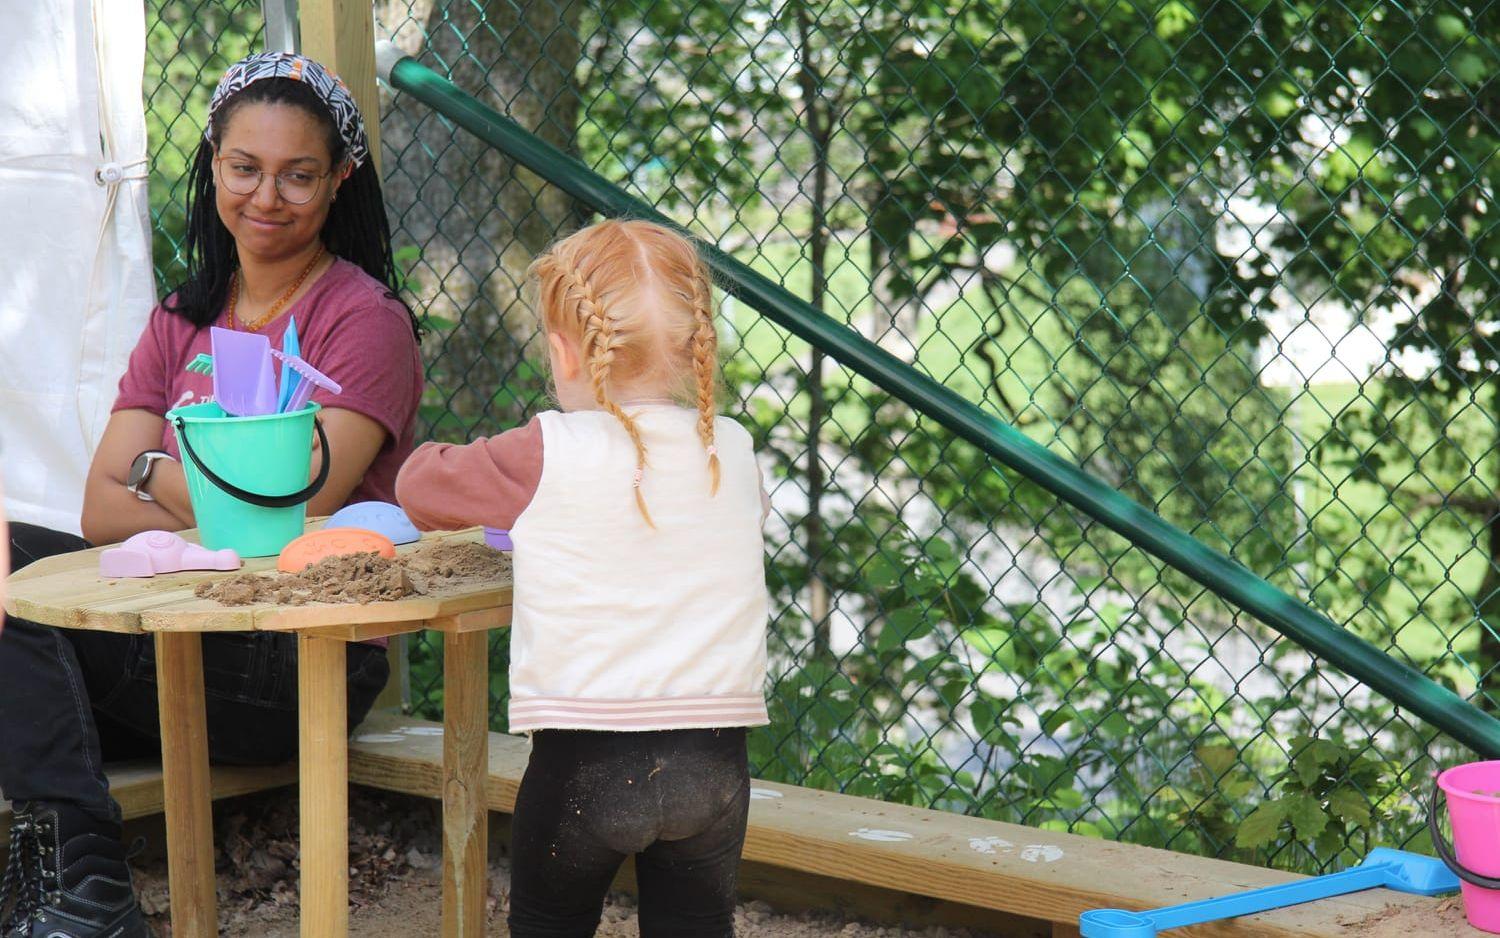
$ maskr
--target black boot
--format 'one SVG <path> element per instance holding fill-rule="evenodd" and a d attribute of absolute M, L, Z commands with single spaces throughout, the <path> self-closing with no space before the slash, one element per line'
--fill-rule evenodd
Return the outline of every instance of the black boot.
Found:
<path fill-rule="evenodd" d="M 135 898 L 118 825 L 98 821 L 84 811 L 64 803 L 34 802 L 16 804 L 10 842 L 10 857 L 0 889 L 0 905 L 10 902 L 1 933 L 6 938 L 152 938 Z"/>

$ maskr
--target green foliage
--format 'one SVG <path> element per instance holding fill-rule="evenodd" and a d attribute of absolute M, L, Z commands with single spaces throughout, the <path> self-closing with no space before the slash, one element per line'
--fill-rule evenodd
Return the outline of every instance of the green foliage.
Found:
<path fill-rule="evenodd" d="M 1326 739 L 1299 736 L 1292 739 L 1291 765 L 1275 781 L 1281 786 L 1278 796 L 1265 800 L 1243 820 L 1235 839 L 1237 846 L 1261 850 L 1270 856 L 1294 843 L 1314 857 L 1358 861 L 1371 846 L 1369 834 L 1383 820 L 1379 806 L 1370 802 L 1369 793 L 1382 789 L 1384 767 L 1360 746 L 1351 747 Z"/>
<path fill-rule="evenodd" d="M 153 258 L 159 288 L 164 294 L 181 280 L 185 272 L 181 250 L 186 231 L 186 177 L 204 131 L 208 102 L 216 83 L 228 66 L 261 46 L 262 16 L 257 0 L 148 0 L 147 7 L 146 65 L 144 86 L 150 169 L 149 198 L 154 231 Z"/>
<path fill-rule="evenodd" d="M 579 61 L 558 61 L 524 29 L 504 56 L 475 56 L 504 19 L 497 3 L 413 5 L 407 27 L 439 34 L 447 64 L 495 100 L 519 101 L 538 74 L 574 76 L 554 105 L 583 160 L 929 374 L 1446 686 L 1485 698 L 1485 672 L 1500 660 L 1500 526 L 1496 526 L 1496 288 L 1494 42 L 1500 8 L 1397 7 L 1369 2 L 974 3 L 593 3 L 582 12 Z M 1372 845 L 1425 845 L 1415 791 L 1431 767 L 1469 756 L 1148 557 L 735 303 L 726 306 L 726 407 L 755 435 L 775 504 L 766 569 L 772 595 L 770 725 L 751 735 L 751 760 L 760 776 L 1074 832 L 1313 871 L 1358 858 Z M 526 176 L 505 167 L 413 183 L 388 159 L 387 176 L 422 196 L 396 223 L 404 286 L 438 291 L 426 314 L 434 372 L 420 415 L 432 437 L 457 441 L 503 429 L 545 403 L 546 379 L 484 296 L 441 275 L 478 238 L 497 239 L 495 282 L 512 279 L 536 245 L 543 192 L 528 212 L 493 195 Z M 160 3 L 154 5 L 149 79 L 158 273 L 170 283 L 181 236 L 181 176 L 216 73 L 256 41 L 253 3 Z M 1369 330 L 1386 357 L 1376 369 L 1271 386 L 1265 363 L 1329 329 L 1333 341 Z M 432 635 L 411 645 L 413 705 L 426 716 L 441 713 L 440 642 Z M 427 123 L 403 160 L 445 151 L 443 127 Z M 495 727 L 504 728 L 504 642 L 494 646 Z M 441 220 L 419 219 L 424 199 L 460 192 Z M 1274 318 L 1301 311 L 1296 332 L 1268 341 Z"/>

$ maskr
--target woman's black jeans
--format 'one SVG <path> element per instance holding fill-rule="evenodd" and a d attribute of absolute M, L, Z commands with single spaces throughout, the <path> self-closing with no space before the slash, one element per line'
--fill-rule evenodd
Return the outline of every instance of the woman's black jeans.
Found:
<path fill-rule="evenodd" d="M 0 636 L 0 790 L 11 801 L 41 800 L 76 804 L 100 820 L 119 823 L 121 814 L 103 776 L 104 761 L 160 755 L 154 640 L 153 636 L 61 629 L 9 617 Z M 248 765 L 277 764 L 296 758 L 298 748 L 296 635 L 290 633 L 208 633 L 202 638 L 209 753 L 215 763 Z M 384 649 L 367 643 L 348 645 L 348 711 L 351 730 L 364 717 L 387 680 L 389 668 Z M 16 571 L 41 558 L 90 546 L 79 537 L 18 522 L 10 527 L 11 568 Z"/>

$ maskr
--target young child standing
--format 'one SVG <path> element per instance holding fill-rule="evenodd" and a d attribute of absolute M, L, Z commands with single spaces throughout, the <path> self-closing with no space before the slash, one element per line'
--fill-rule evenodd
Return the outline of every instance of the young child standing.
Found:
<path fill-rule="evenodd" d="M 605 221 L 562 239 L 530 268 L 560 410 L 541 413 L 525 426 L 466 445 L 426 444 L 409 457 L 397 480 L 397 498 L 418 528 L 451 529 L 482 524 L 509 530 L 514 544 L 514 613 L 511 631 L 509 728 L 531 734 L 532 754 L 519 792 L 513 826 L 510 932 L 515 938 L 593 936 L 606 892 L 623 859 L 634 854 L 640 895 L 639 922 L 644 938 L 732 936 L 735 887 L 749 798 L 745 728 L 768 723 L 764 699 L 767 605 L 761 528 L 766 504 L 749 434 L 735 422 L 715 414 L 717 343 L 708 272 L 686 237 L 643 221 Z"/>

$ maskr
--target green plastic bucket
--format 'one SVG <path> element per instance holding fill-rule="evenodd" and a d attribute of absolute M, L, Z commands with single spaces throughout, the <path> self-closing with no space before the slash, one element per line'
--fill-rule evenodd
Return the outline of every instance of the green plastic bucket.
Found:
<path fill-rule="evenodd" d="M 307 502 L 321 489 L 327 477 L 331 456 L 321 424 L 315 418 L 320 406 L 312 403 L 298 412 L 254 416 L 229 416 L 217 403 L 209 402 L 174 409 L 166 414 L 176 433 L 202 546 L 212 550 L 231 548 L 244 557 L 273 556 L 304 531 Z M 319 475 L 309 483 L 312 443 L 315 431 L 324 454 Z"/>

